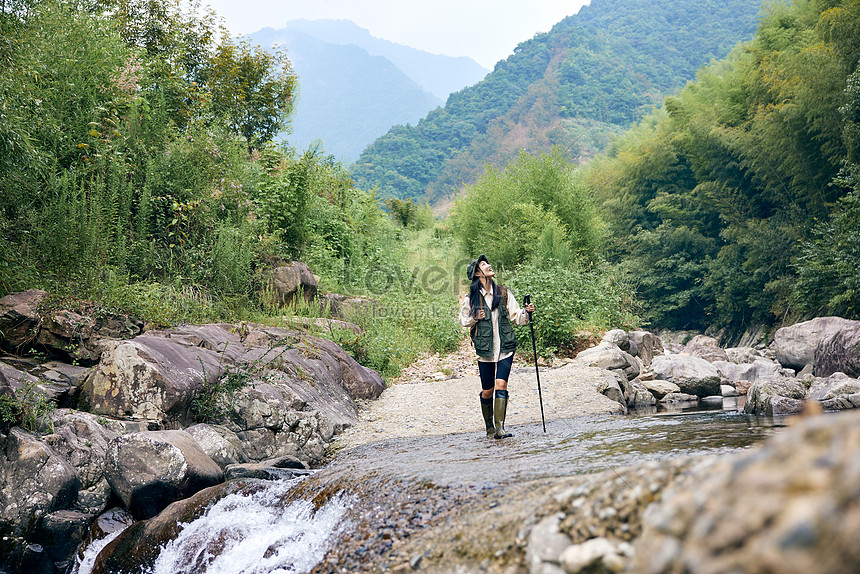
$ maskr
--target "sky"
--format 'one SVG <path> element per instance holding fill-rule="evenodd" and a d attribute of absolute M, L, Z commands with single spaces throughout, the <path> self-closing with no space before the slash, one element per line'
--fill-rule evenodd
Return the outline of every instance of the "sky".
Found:
<path fill-rule="evenodd" d="M 508 57 L 517 45 L 538 33 L 547 31 L 566 16 L 577 13 L 589 0 L 293 0 L 204 0 L 224 19 L 231 34 L 236 35 L 251 33 L 265 27 L 282 29 L 290 19 L 347 19 L 370 31 L 373 36 L 436 54 L 470 57 L 487 69 L 492 69 L 496 62 Z"/>

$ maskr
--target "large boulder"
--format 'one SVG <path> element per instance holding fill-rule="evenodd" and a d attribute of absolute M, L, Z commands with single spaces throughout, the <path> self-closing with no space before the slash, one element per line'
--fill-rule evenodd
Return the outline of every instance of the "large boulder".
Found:
<path fill-rule="evenodd" d="M 790 378 L 771 378 L 754 381 L 748 390 L 744 410 L 747 413 L 761 415 L 776 415 L 793 414 L 801 411 L 803 402 L 807 395 L 807 389 L 803 382 Z"/>
<path fill-rule="evenodd" d="M 720 375 L 716 368 L 709 362 L 700 358 L 686 355 L 668 354 L 655 357 L 652 361 L 650 368 L 656 378 L 672 382 L 679 386 L 682 393 L 693 395 L 700 397 L 720 395 Z"/>
<path fill-rule="evenodd" d="M 844 328 L 852 326 L 858 322 L 836 317 L 821 317 L 778 329 L 775 334 L 773 344 L 777 360 L 781 365 L 801 371 L 806 365 L 814 364 L 816 349 L 821 341 L 829 338 L 836 332 Z"/>
<path fill-rule="evenodd" d="M 179 430 L 166 431 L 148 431 L 116 437 L 109 444 L 105 473 L 112 488 L 135 518 L 141 519 L 153 517 L 172 502 L 188 497 L 202 489 L 223 482 L 224 475 L 221 469 L 200 447 L 189 433 Z"/>
<path fill-rule="evenodd" d="M 36 341 L 39 345 L 49 350 L 52 354 L 69 357 L 73 361 L 89 365 L 98 362 L 102 349 L 98 342 L 104 339 L 130 339 L 142 333 L 143 322 L 125 315 L 115 314 L 99 314 L 95 316 L 84 315 L 70 310 L 62 309 L 43 316 L 40 324 Z"/>
<path fill-rule="evenodd" d="M 823 408 L 830 410 L 839 410 L 855 408 L 860 408 L 860 380 L 849 377 L 843 373 L 836 373 L 828 377 L 815 379 L 809 389 L 808 397 L 820 403 Z"/>
<path fill-rule="evenodd" d="M 651 380 L 640 381 L 643 386 L 658 400 L 672 393 L 680 393 L 681 391 L 680 387 L 677 384 L 664 380 L 655 379 Z"/>
<path fill-rule="evenodd" d="M 577 354 L 576 360 L 590 366 L 608 370 L 622 370 L 630 378 L 637 377 L 640 373 L 640 365 L 636 358 L 624 351 L 615 344 L 608 341 L 603 341 L 596 346 L 586 349 Z"/>
<path fill-rule="evenodd" d="M 631 346 L 635 346 L 637 351 L 636 355 L 642 362 L 645 367 L 649 367 L 653 357 L 664 352 L 663 346 L 659 337 L 654 334 L 647 331 L 633 331 L 628 334 Z"/>
<path fill-rule="evenodd" d="M 224 374 L 225 366 L 219 354 L 201 347 L 187 347 L 162 337 L 143 335 L 129 341 L 103 341 L 104 350 L 99 364 L 85 380 L 82 391 L 82 399 L 91 412 L 123 418 L 186 422 L 192 422 L 191 402 L 204 386 L 204 381 L 212 384 Z"/>
<path fill-rule="evenodd" d="M 704 335 L 697 335 L 684 345 L 684 353 L 704 359 L 710 362 L 719 361 L 727 361 L 728 357 L 725 350 L 720 347 L 719 343 L 715 338 Z"/>
<path fill-rule="evenodd" d="M 739 364 L 731 361 L 715 361 L 712 363 L 723 377 L 731 381 L 737 381 L 744 380 L 752 382 L 764 378 L 771 378 L 788 375 L 779 363 L 763 358 L 756 358 L 752 362 Z"/>
<path fill-rule="evenodd" d="M 111 489 L 104 474 L 109 442 L 119 435 L 98 421 L 98 417 L 94 414 L 66 409 L 60 409 L 51 414 L 55 432 L 43 438 L 48 445 L 74 467 L 81 483 L 74 506 L 75 509 L 87 514 L 99 514 L 105 510 L 111 494 Z"/>
<path fill-rule="evenodd" d="M 248 458 L 244 454 L 241 441 L 235 433 L 225 427 L 218 425 L 212 425 L 201 423 L 192 426 L 184 430 L 194 437 L 201 449 L 223 469 L 230 465 L 247 462 Z"/>
<path fill-rule="evenodd" d="M 810 572 L 856 572 L 860 559 L 860 447 L 860 412 L 811 417 L 773 436 L 761 446 L 727 457 L 702 459 L 684 473 L 644 512 L 641 535 L 635 544 L 636 551 L 630 571 L 651 573 L 694 572 L 700 573 L 741 572 L 805 573 Z"/>
<path fill-rule="evenodd" d="M 80 483 L 74 468 L 44 442 L 18 427 L 9 430 L 8 435 L 0 435 L 0 532 L 18 536 L 30 534 L 44 516 L 56 511 L 69 508 L 75 500 Z"/>
<path fill-rule="evenodd" d="M 603 341 L 611 343 L 617 346 L 621 349 L 626 352 L 630 350 L 630 340 L 628 335 L 623 329 L 613 329 L 605 333 L 601 341 Z"/>
<path fill-rule="evenodd" d="M 27 291 L 10 294 L 0 299 L 0 343 L 3 347 L 15 351 L 22 351 L 35 340 L 38 332 L 38 326 L 41 319 L 37 308 L 49 294 L 44 291 L 32 289 Z"/>
<path fill-rule="evenodd" d="M 827 336 L 822 336 L 814 352 L 814 372 L 816 376 L 826 377 L 840 371 L 851 377 L 860 377 L 860 321 L 853 321 Z"/>
<path fill-rule="evenodd" d="M 300 293 L 307 302 L 312 302 L 317 293 L 318 288 L 316 279 L 308 266 L 302 262 L 295 261 L 273 270 L 270 276 L 269 283 L 270 291 L 275 303 L 288 305 L 296 302 Z"/>
<path fill-rule="evenodd" d="M 352 297 L 340 294 L 332 293 L 327 293 L 319 298 L 319 304 L 323 312 L 327 310 L 329 315 L 337 319 L 346 320 L 352 320 L 357 317 L 364 316 L 373 316 L 379 309 L 379 305 L 376 300 L 365 297 Z"/>

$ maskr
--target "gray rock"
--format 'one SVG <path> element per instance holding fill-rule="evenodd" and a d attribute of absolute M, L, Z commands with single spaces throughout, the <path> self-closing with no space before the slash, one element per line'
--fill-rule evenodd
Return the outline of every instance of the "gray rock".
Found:
<path fill-rule="evenodd" d="M 604 341 L 596 346 L 584 350 L 577 354 L 576 360 L 590 366 L 608 370 L 621 369 L 631 378 L 638 376 L 640 371 L 639 362 L 629 354 L 622 350 L 616 344 L 606 341 Z"/>
<path fill-rule="evenodd" d="M 163 337 L 143 335 L 131 341 L 104 341 L 100 364 L 87 377 L 82 390 L 82 399 L 90 412 L 124 418 L 164 421 L 169 420 L 188 423 L 192 421 L 191 401 L 202 388 L 205 381 L 214 382 L 224 374 L 225 366 L 217 353 L 201 347 L 188 348 Z"/>
<path fill-rule="evenodd" d="M 4 347 L 13 351 L 24 351 L 36 338 L 38 331 L 38 325 L 41 318 L 38 312 L 38 307 L 47 296 L 47 292 L 36 289 L 32 289 L 27 291 L 10 294 L 0 299 L 0 343 Z"/>
<path fill-rule="evenodd" d="M 602 339 L 602 341 L 611 343 L 617 346 L 624 351 L 629 351 L 630 345 L 630 341 L 627 333 L 621 329 L 614 329 L 605 333 Z"/>
<path fill-rule="evenodd" d="M 303 262 L 295 261 L 273 270 L 268 283 L 275 302 L 285 306 L 295 302 L 300 292 L 307 302 L 311 302 L 315 297 L 318 289 L 317 282 L 310 268 Z"/>
<path fill-rule="evenodd" d="M 247 458 L 242 451 L 242 443 L 234 432 L 222 426 L 205 424 L 200 423 L 187 428 L 186 432 L 192 435 L 204 452 L 223 469 L 229 465 L 247 462 Z"/>
<path fill-rule="evenodd" d="M 19 428 L 12 428 L 5 436 L 0 433 L 0 530 L 17 535 L 26 535 L 47 514 L 70 507 L 75 499 L 80 483 L 74 468 L 44 442 Z"/>
<path fill-rule="evenodd" d="M 728 385 L 721 385 L 721 397 L 737 397 L 739 394 L 734 386 Z"/>
<path fill-rule="evenodd" d="M 565 516 L 560 513 L 556 513 L 543 519 L 533 527 L 530 534 L 526 551 L 526 566 L 530 574 L 547 573 L 556 570 L 561 572 L 559 558 L 562 552 L 571 544 L 571 540 L 567 535 L 560 532 L 559 527 L 561 521 Z"/>
<path fill-rule="evenodd" d="M 678 392 L 677 393 L 673 392 L 665 395 L 661 398 L 659 402 L 664 404 L 683 403 L 695 403 L 699 401 L 699 396 Z"/>
<path fill-rule="evenodd" d="M 779 363 L 762 358 L 755 358 L 751 362 L 739 364 L 727 361 L 714 361 L 713 364 L 722 376 L 732 381 L 746 380 L 751 382 L 763 378 L 771 378 L 788 375 L 785 369 L 783 369 Z"/>
<path fill-rule="evenodd" d="M 710 362 L 719 361 L 728 361 L 728 357 L 724 349 L 721 348 L 718 341 L 712 337 L 704 335 L 697 335 L 684 345 L 684 352 L 692 356 L 701 358 Z"/>
<path fill-rule="evenodd" d="M 75 508 L 87 514 L 97 514 L 105 510 L 110 494 L 110 488 L 104 477 L 104 469 L 109 442 L 118 435 L 98 422 L 98 418 L 93 414 L 65 409 L 61 409 L 54 412 L 52 416 L 55 432 L 43 438 L 55 451 L 74 467 L 81 482 Z"/>
<path fill-rule="evenodd" d="M 807 390 L 803 383 L 795 379 L 785 378 L 774 378 L 770 379 L 763 379 L 753 382 L 748 391 L 744 409 L 746 413 L 763 415 L 786 414 L 799 411 L 799 407 L 807 396 Z M 786 401 L 776 397 L 791 399 Z"/>
<path fill-rule="evenodd" d="M 729 361 L 738 364 L 751 363 L 757 359 L 762 358 L 761 353 L 756 349 L 752 347 L 730 347 L 725 349 L 726 357 L 727 355 Z"/>
<path fill-rule="evenodd" d="M 364 315 L 372 316 L 379 311 L 379 306 L 378 302 L 372 299 L 364 297 L 349 297 L 344 295 L 332 293 L 328 293 L 319 298 L 319 302 L 320 306 L 323 311 L 328 310 L 329 315 L 337 319 L 346 320 L 351 320 L 357 317 Z"/>
<path fill-rule="evenodd" d="M 190 496 L 201 489 L 222 482 L 224 478 L 222 470 L 211 458 L 204 453 L 191 435 L 184 431 L 175 430 L 171 431 L 150 431 L 120 436 L 110 442 L 105 472 L 107 479 L 128 510 L 137 518 L 149 518 L 157 514 L 170 503 Z"/>
<path fill-rule="evenodd" d="M 839 414 L 810 417 L 774 435 L 761 446 L 722 458 L 704 458 L 677 479 L 644 514 L 642 529 L 630 572 L 854 572 L 860 561 L 860 505 L 856 504 L 860 472 L 860 411 Z"/>
<path fill-rule="evenodd" d="M 653 379 L 655 380 L 641 381 L 641 384 L 659 400 L 672 393 L 680 393 L 680 387 L 673 382 L 657 379 Z"/>
<path fill-rule="evenodd" d="M 91 524 L 95 521 L 97 515 L 69 510 L 59 510 L 43 517 L 32 540 L 41 545 L 54 562 L 66 562 L 70 560 L 79 544 L 86 538 Z"/>
<path fill-rule="evenodd" d="M 816 349 L 821 341 L 830 337 L 837 331 L 853 325 L 858 322 L 848 320 L 838 317 L 819 317 L 812 320 L 781 328 L 775 332 L 773 344 L 777 361 L 783 366 L 799 370 L 810 364 L 814 364 Z"/>
<path fill-rule="evenodd" d="M 616 377 L 613 373 L 602 370 L 599 375 L 595 377 L 596 381 L 596 390 L 608 398 L 619 403 L 622 407 L 625 414 L 627 411 L 626 400 L 623 392 Z"/>
<path fill-rule="evenodd" d="M 838 372 L 826 378 L 815 378 L 810 387 L 808 397 L 820 403 L 823 408 L 830 410 L 842 410 L 860 407 L 860 380 L 849 377 L 843 373 Z"/>
<path fill-rule="evenodd" d="M 845 325 L 828 336 L 822 336 L 814 352 L 814 368 L 816 376 L 825 377 L 837 372 L 841 372 L 853 377 L 860 377 L 860 321 L 854 321 L 849 325 Z"/>
<path fill-rule="evenodd" d="M 312 474 L 314 471 L 302 468 L 286 467 L 281 467 L 265 463 L 257 463 L 237 464 L 229 465 L 225 470 L 225 476 L 226 480 L 232 480 L 246 478 L 251 478 L 265 480 L 281 480 L 294 478 L 300 476 Z"/>
<path fill-rule="evenodd" d="M 655 334 L 645 331 L 633 331 L 628 334 L 631 344 L 636 347 L 637 352 L 636 355 L 642 362 L 645 367 L 649 367 L 653 357 L 663 353 L 664 349 L 660 338 Z"/>
<path fill-rule="evenodd" d="M 630 395 L 627 400 L 627 406 L 635 408 L 639 407 L 648 406 L 656 404 L 656 398 L 644 385 L 639 379 L 635 379 L 630 382 L 631 390 Z"/>
<path fill-rule="evenodd" d="M 625 567 L 625 562 L 621 557 L 615 545 L 605 538 L 597 537 L 586 541 L 580 544 L 572 545 L 565 549 L 560 558 L 563 569 L 568 574 L 588 574 L 602 572 L 619 572 Z"/>
<path fill-rule="evenodd" d="M 659 356 L 653 359 L 650 367 L 656 378 L 666 380 L 677 384 L 683 393 L 695 395 L 701 397 L 719 394 L 720 376 L 716 368 L 706 360 L 692 356 L 671 354 Z"/>

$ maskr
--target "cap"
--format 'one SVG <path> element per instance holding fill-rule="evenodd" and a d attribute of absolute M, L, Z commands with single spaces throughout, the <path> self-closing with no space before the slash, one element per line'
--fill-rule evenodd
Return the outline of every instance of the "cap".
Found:
<path fill-rule="evenodd" d="M 478 266 L 481 261 L 488 262 L 488 261 L 485 255 L 481 254 L 477 259 L 472 260 L 469 264 L 467 268 L 467 277 L 470 281 L 474 279 L 474 274 Z"/>

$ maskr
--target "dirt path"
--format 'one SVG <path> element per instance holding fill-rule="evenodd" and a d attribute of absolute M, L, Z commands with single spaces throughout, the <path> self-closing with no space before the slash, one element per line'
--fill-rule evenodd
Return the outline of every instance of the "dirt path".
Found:
<path fill-rule="evenodd" d="M 367 401 L 360 405 L 360 422 L 336 438 L 335 448 L 346 448 L 391 438 L 469 432 L 484 433 L 484 424 L 480 411 L 478 396 L 481 388 L 475 355 L 469 341 L 465 340 L 456 352 L 445 356 L 431 355 L 423 356 L 396 378 L 376 401 Z M 619 413 L 620 405 L 597 392 L 597 383 L 607 375 L 606 371 L 571 362 L 558 367 L 541 367 L 540 374 L 545 417 L 549 420 L 589 414 Z M 506 427 L 515 434 L 517 425 L 538 422 L 541 417 L 534 365 L 517 356 L 508 386 L 510 395 Z"/>

